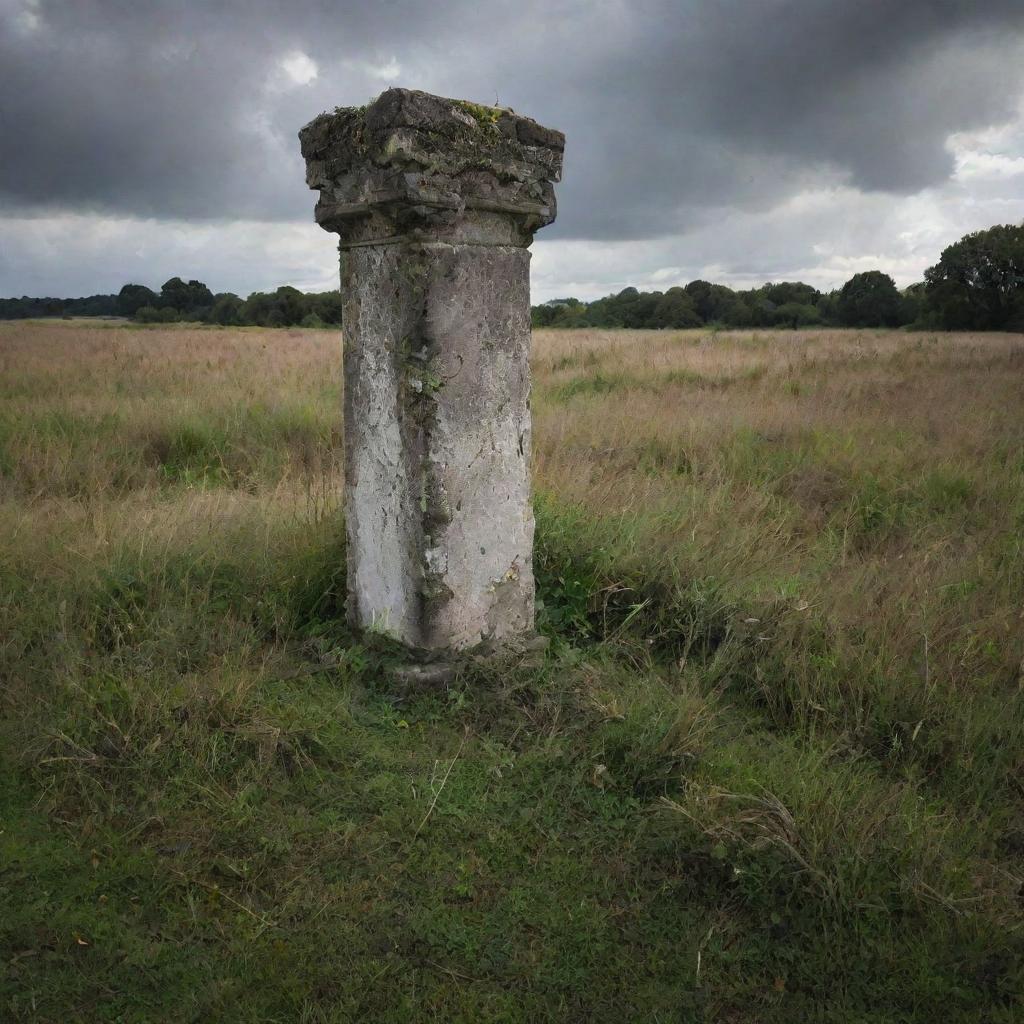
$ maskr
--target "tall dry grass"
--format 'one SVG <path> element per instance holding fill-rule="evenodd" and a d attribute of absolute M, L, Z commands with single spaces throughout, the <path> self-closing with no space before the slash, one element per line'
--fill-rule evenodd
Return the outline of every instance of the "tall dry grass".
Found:
<path fill-rule="evenodd" d="M 1002 674 L 1011 683 L 1021 659 L 1020 542 L 1024 456 L 1024 342 L 1019 335 L 915 335 L 896 332 L 572 332 L 539 332 L 535 339 L 535 478 L 538 488 L 566 501 L 631 519 L 630 535 L 655 559 L 669 559 L 692 575 L 711 576 L 747 596 L 774 597 L 824 612 L 918 672 L 968 688 L 982 675 Z M 35 530 L 73 530 L 87 507 L 92 531 L 120 518 L 124 508 L 153 509 L 172 520 L 198 489 L 245 493 L 279 503 L 337 507 L 340 444 L 340 343 L 334 332 L 85 327 L 76 325 L 7 324 L 0 329 L 0 498 L 4 518 Z M 140 512 L 134 520 L 141 534 L 149 518 Z"/>
<path fill-rule="evenodd" d="M 716 1006 L 733 1019 L 760 1019 L 762 992 L 790 964 L 812 1008 L 829 965 L 819 939 L 822 927 L 861 966 L 841 972 L 831 997 L 862 1009 L 903 999 L 907 1017 L 958 999 L 966 1019 L 982 1004 L 1009 1021 L 1018 974 L 1024 762 L 1024 336 L 884 332 L 538 332 L 534 339 L 534 471 L 538 494 L 538 576 L 556 654 L 519 705 L 494 678 L 480 678 L 479 707 L 459 692 L 412 724 L 379 694 L 371 656 L 334 635 L 340 612 L 341 344 L 336 332 L 0 324 L 0 753 L 14 752 L 75 835 L 110 826 L 112 855 L 135 858 L 137 835 L 194 849 L 173 862 L 200 879 L 187 898 L 221 885 L 251 921 L 290 906 L 318 949 L 337 925 L 358 937 L 366 905 L 383 898 L 381 934 L 432 886 L 380 889 L 379 850 L 402 843 L 434 776 L 408 778 L 409 764 L 462 758 L 486 783 L 453 797 L 467 808 L 437 847 L 423 847 L 423 878 L 466 871 L 465 822 L 497 812 L 490 828 L 529 871 L 509 868 L 522 892 L 537 862 L 548 869 L 528 925 L 533 937 L 554 897 L 580 907 L 598 870 L 647 880 L 621 904 L 635 904 L 626 934 L 602 917 L 606 951 L 658 976 L 680 939 L 664 892 L 684 892 L 683 913 L 716 916 L 702 943 Z M 628 980 L 573 946 L 575 931 L 549 921 L 547 958 L 619 997 Z M 346 902 L 328 876 L 354 848 L 370 882 L 335 922 L 307 893 Z M 542 792 L 553 806 L 543 834 L 586 839 L 565 863 L 540 849 L 531 815 Z M 251 940 L 259 977 L 297 937 L 260 928 Z M 885 973 L 871 945 L 913 942 L 899 977 Z M 381 832 L 337 831 L 332 792 Z M 256 875 L 211 875 L 241 845 Z M 162 896 L 169 919 L 191 928 L 193 903 Z M 291 968 L 302 993 L 319 954 L 296 953 Z M 651 802 L 668 792 L 659 826 L 649 826 Z M 419 908 L 432 931 L 452 911 Z M 486 928 L 491 916 L 457 918 L 458 929 Z M 78 994 L 84 975 L 64 972 L 59 984 Z M 488 809 L 493 785 L 513 811 Z M 298 876 L 291 861 L 296 844 L 306 851 Z M 304 783 L 303 764 L 329 782 Z M 358 962 L 375 979 L 375 953 Z M 464 737 L 449 750 L 456 718 Z"/>

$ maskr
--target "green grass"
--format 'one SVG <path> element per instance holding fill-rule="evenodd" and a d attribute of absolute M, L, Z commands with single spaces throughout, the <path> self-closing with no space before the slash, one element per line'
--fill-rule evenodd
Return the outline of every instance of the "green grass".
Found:
<path fill-rule="evenodd" d="M 62 411 L 0 413 L 0 482 L 21 493 L 75 498 L 110 490 L 122 494 L 152 483 L 248 488 L 285 475 L 293 462 L 307 471 L 315 465 L 332 465 L 338 440 L 323 412 L 310 404 L 278 403 L 178 411 L 166 421 L 154 415 L 145 426 L 127 422 L 117 411 L 75 415 Z"/>
<path fill-rule="evenodd" d="M 0 1004 L 9 1020 L 226 1021 L 751 1019 L 1011 1021 L 1020 980 L 1021 942 L 991 886 L 978 896 L 985 841 L 922 777 L 914 786 L 890 759 L 826 728 L 785 728 L 755 689 L 780 683 L 714 581 L 682 581 L 638 564 L 621 531 L 545 500 L 538 510 L 541 621 L 554 642 L 544 667 L 470 665 L 441 693 L 401 693 L 388 679 L 389 649 L 359 644 L 340 623 L 342 545 L 336 527 L 277 527 L 265 548 L 256 543 L 257 523 L 238 524 L 233 543 L 198 542 L 178 552 L 125 551 L 90 577 L 33 585 L 8 565 L 23 598 L 6 616 L 19 627 L 7 676 L 18 706 L 19 735 L 7 733 L 2 805 L 3 888 L 0 939 L 6 954 Z M 30 692 L 11 671 L 36 672 Z M 52 667 L 56 631 L 63 647 L 56 673 Z"/>
<path fill-rule="evenodd" d="M 337 368 L 324 340 L 251 332 L 83 331 L 63 340 L 58 326 L 42 352 L 30 336 L 0 391 L 0 921 L 0 1020 L 15 1022 L 641 1021 L 1014 1022 L 1023 996 L 1024 713 L 1019 622 L 1024 544 L 1024 460 L 1010 355 L 987 371 L 953 341 L 935 342 L 913 371 L 921 393 L 884 389 L 918 349 L 901 335 L 883 374 L 862 333 L 822 341 L 820 373 L 790 339 L 657 335 L 632 352 L 632 335 L 569 338 L 539 365 L 583 376 L 538 383 L 537 622 L 551 642 L 541 665 L 466 659 L 453 683 L 432 692 L 400 687 L 388 670 L 400 653 L 380 639 L 353 635 L 344 624 L 344 539 L 337 502 Z M 949 380 L 969 390 L 956 431 L 933 416 Z M 77 360 L 75 374 L 56 372 L 62 350 Z"/>
<path fill-rule="evenodd" d="M 605 395 L 645 387 L 644 383 L 631 375 L 622 373 L 606 374 L 599 370 L 592 375 L 573 378 L 555 390 L 555 396 L 558 401 L 566 402 L 580 396 Z"/>
<path fill-rule="evenodd" d="M 590 375 L 574 377 L 553 389 L 553 397 L 560 402 L 567 402 L 582 396 L 604 396 L 626 391 L 639 391 L 658 395 L 672 388 L 692 388 L 717 391 L 726 390 L 740 384 L 757 384 L 765 374 L 764 367 L 756 366 L 748 369 L 739 375 L 722 375 L 712 376 L 681 369 L 672 370 L 652 379 L 644 379 L 630 373 L 597 371 Z M 600 360 L 591 354 L 590 358 L 575 356 L 562 357 L 553 364 L 552 369 L 558 371 L 578 367 L 586 369 L 598 364 Z"/>

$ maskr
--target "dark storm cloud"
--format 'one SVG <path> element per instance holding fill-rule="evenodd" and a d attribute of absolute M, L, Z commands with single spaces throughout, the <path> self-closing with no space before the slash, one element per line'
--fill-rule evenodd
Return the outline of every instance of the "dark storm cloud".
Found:
<path fill-rule="evenodd" d="M 663 8 L 661 15 L 622 19 L 614 42 L 595 63 L 580 62 L 573 70 L 581 94 L 567 120 L 591 126 L 569 136 L 569 154 L 586 167 L 573 196 L 591 212 L 586 224 L 573 231 L 608 237 L 640 237 L 683 230 L 712 206 L 763 207 L 791 194 L 813 178 L 840 181 L 862 189 L 910 193 L 945 180 L 953 165 L 944 144 L 950 132 L 997 122 L 1013 114 L 1022 88 L 1019 47 L 1024 24 L 1024 5 L 1018 0 L 981 5 L 939 0 L 856 0 L 852 2 L 725 2 Z"/>
<path fill-rule="evenodd" d="M 0 119 L 5 159 L 0 164 L 0 192 L 16 202 L 174 217 L 290 216 L 300 213 L 301 177 L 295 183 L 295 129 L 311 112 L 309 96 L 294 110 L 286 93 L 273 87 L 278 60 L 291 50 L 314 46 L 341 55 L 369 50 L 375 33 L 399 45 L 407 38 L 409 20 L 399 17 L 396 5 L 356 5 L 341 14 L 330 5 L 166 3 L 143 4 L 76 0 L 75 4 L 42 2 L 9 19 L 0 38 Z M 321 105 L 364 99 L 350 84 Z M 286 140 L 291 181 L 277 157 Z M 374 11 L 374 24 L 367 23 L 366 11 Z"/>
<path fill-rule="evenodd" d="M 814 181 L 844 182 L 863 189 L 910 193 L 947 179 L 952 164 L 943 143 L 951 132 L 998 122 L 1010 116 L 1020 94 L 1019 48 L 1024 18 L 1021 0 L 970 3 L 957 0 L 726 0 L 686 3 L 321 3 L 91 2 L 31 4 L 0 0 L 0 130 L 0 198 L 9 209 L 60 208 L 171 218 L 307 219 L 313 200 L 304 190 L 294 131 L 309 118 L 332 105 L 364 102 L 386 85 L 382 67 L 394 59 L 402 66 L 396 83 L 512 106 L 568 133 L 560 218 L 551 236 L 634 239 L 677 233 L 706 221 L 722 207 L 765 208 Z M 289 81 L 278 62 L 292 50 L 314 59 L 320 74 L 306 85 Z"/>

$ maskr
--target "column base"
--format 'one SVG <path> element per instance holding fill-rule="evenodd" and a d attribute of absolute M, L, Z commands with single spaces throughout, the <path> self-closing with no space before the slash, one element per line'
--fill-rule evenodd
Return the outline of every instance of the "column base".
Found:
<path fill-rule="evenodd" d="M 500 664 L 515 668 L 540 668 L 543 664 L 546 651 L 550 644 L 549 638 L 534 632 L 510 638 L 503 638 L 500 643 L 484 643 L 473 649 L 459 654 L 447 652 L 439 657 L 426 651 L 422 660 L 415 660 L 415 651 L 412 659 L 396 664 L 389 669 L 390 678 L 407 690 L 428 690 L 442 687 L 453 681 L 459 674 L 471 669 Z"/>

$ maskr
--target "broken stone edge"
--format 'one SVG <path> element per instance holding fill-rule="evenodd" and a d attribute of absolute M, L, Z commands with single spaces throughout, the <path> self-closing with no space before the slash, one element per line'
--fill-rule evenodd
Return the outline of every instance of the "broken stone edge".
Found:
<path fill-rule="evenodd" d="M 340 234 L 343 246 L 355 228 L 355 241 L 379 245 L 379 232 L 361 240 L 360 222 L 377 211 L 390 216 L 392 231 L 401 217 L 396 207 L 412 212 L 479 210 L 520 217 L 527 245 L 532 232 L 556 219 L 556 205 L 553 184 L 561 179 L 565 135 L 505 108 L 480 105 L 412 90 L 390 88 L 368 106 L 341 108 L 317 117 L 298 132 L 310 188 L 321 192 L 315 215 L 320 226 Z"/>

